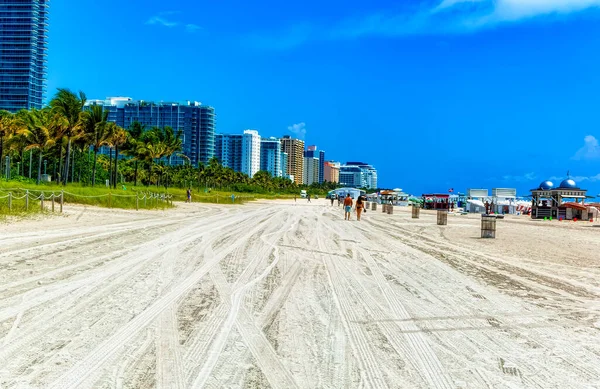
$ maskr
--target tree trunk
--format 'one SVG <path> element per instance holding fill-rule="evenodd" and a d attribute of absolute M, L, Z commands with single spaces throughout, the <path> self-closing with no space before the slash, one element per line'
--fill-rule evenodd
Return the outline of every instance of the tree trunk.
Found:
<path fill-rule="evenodd" d="M 84 151 L 82 150 L 80 154 L 79 162 L 80 160 L 78 172 L 78 178 L 77 180 L 80 184 L 81 182 L 81 178 L 82 170 L 83 160 L 82 162 L 83 153 Z M 87 164 L 86 167 L 88 167 Z"/>
<path fill-rule="evenodd" d="M 67 143 L 66 158 L 65 173 L 63 183 L 65 187 L 68 182 L 70 163 L 71 143 L 71 139 L 69 138 Z"/>
<path fill-rule="evenodd" d="M 135 165 L 134 172 L 134 186 L 137 186 L 137 182 L 138 168 L 138 162 L 137 158 L 134 162 L 134 167 Z"/>
<path fill-rule="evenodd" d="M 109 187 L 113 186 L 112 185 L 112 181 L 111 183 L 112 177 L 112 147 L 109 147 Z"/>
<path fill-rule="evenodd" d="M 4 135 L 2 132 L 2 135 L 0 137 L 0 176 L 2 176 L 4 172 L 3 167 L 4 160 L 3 155 L 4 150 L 3 149 L 3 145 Z"/>
<path fill-rule="evenodd" d="M 117 188 L 118 172 L 118 145 L 119 144 L 115 145 L 115 160 L 114 177 L 114 181 L 113 181 L 115 190 Z"/>
<path fill-rule="evenodd" d="M 38 171 L 37 180 L 36 184 L 39 185 L 41 180 L 41 171 L 43 155 L 42 154 L 42 150 L 40 149 L 38 161 Z"/>
<path fill-rule="evenodd" d="M 59 165 L 57 174 L 55 170 L 55 178 L 57 181 L 57 183 L 60 183 L 62 181 L 63 175 L 63 156 L 62 141 L 61 144 L 59 146 L 60 150 Z M 60 176 L 60 180 L 59 181 L 58 176 Z"/>
<path fill-rule="evenodd" d="M 71 183 L 75 182 L 74 181 L 76 158 L 77 153 L 77 149 L 74 149 L 73 152 L 72 162 L 71 175 Z"/>
<path fill-rule="evenodd" d="M 32 177 L 32 166 L 33 160 L 32 153 L 33 155 L 33 150 L 30 150 L 30 154 L 29 171 L 29 179 L 33 178 Z M 41 154 L 41 149 L 40 152 Z"/>
<path fill-rule="evenodd" d="M 97 160 L 97 156 L 98 148 L 94 146 L 94 157 L 93 161 L 92 178 L 92 187 L 94 187 L 96 179 Z"/>

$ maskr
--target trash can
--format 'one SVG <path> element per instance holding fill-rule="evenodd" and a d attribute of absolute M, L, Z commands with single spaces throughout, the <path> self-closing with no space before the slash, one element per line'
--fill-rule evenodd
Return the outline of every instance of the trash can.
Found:
<path fill-rule="evenodd" d="M 437 225 L 447 225 L 448 210 L 438 210 L 437 215 Z"/>
<path fill-rule="evenodd" d="M 414 205 L 412 207 L 412 218 L 415 219 L 419 219 L 420 217 L 420 209 L 422 209 L 418 206 Z"/>
<path fill-rule="evenodd" d="M 493 215 L 482 215 L 481 224 L 481 238 L 495 238 L 496 232 L 496 217 Z"/>
<path fill-rule="evenodd" d="M 374 201 L 371 205 L 371 209 L 372 211 L 376 211 L 377 209 L 377 203 L 375 202 Z"/>

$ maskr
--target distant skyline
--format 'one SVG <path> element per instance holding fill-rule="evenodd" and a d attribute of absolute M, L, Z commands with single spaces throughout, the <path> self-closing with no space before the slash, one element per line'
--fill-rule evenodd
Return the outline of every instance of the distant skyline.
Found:
<path fill-rule="evenodd" d="M 175 0 L 170 1 L 106 0 L 101 7 L 89 1 L 53 0 L 50 6 L 48 68 L 48 97 L 60 86 L 83 91 L 93 99 L 119 95 L 148 100 L 198 100 L 216 108 L 218 133 L 239 133 L 250 127 L 267 136 L 296 135 L 326 151 L 328 159 L 366 161 L 378 169 L 380 187 L 400 187 L 411 193 L 461 191 L 469 188 L 516 187 L 520 196 L 549 177 L 559 183 L 569 170 L 579 185 L 590 190 L 590 195 L 600 194 L 600 0 L 435 0 L 376 3 L 334 0 L 326 3 L 308 0 L 303 3 Z"/>

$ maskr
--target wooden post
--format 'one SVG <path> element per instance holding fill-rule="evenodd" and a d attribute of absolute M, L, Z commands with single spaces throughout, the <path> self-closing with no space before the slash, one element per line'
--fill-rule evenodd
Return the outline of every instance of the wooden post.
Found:
<path fill-rule="evenodd" d="M 111 197 L 111 192 L 109 192 L 108 197 L 108 207 L 111 208 L 111 201 L 112 195 Z"/>
<path fill-rule="evenodd" d="M 144 196 L 144 206 L 146 209 L 147 201 L 147 193 L 145 193 Z"/>
<path fill-rule="evenodd" d="M 139 210 L 139 198 L 137 194 L 136 195 L 136 211 Z"/>
<path fill-rule="evenodd" d="M 12 192 L 9 192 L 8 195 L 8 206 L 9 212 L 12 211 Z"/>
<path fill-rule="evenodd" d="M 41 192 L 40 199 L 40 206 L 42 213 L 44 210 L 44 194 L 45 193 Z"/>
<path fill-rule="evenodd" d="M 60 213 L 64 212 L 63 211 L 64 194 L 64 191 L 61 190 L 60 205 Z"/>
<path fill-rule="evenodd" d="M 27 189 L 26 192 L 25 203 L 26 211 L 28 211 L 29 203 L 29 193 Z"/>
<path fill-rule="evenodd" d="M 54 193 L 52 193 L 51 198 L 51 205 L 52 203 L 51 207 L 53 213 L 55 210 L 55 197 Z"/>

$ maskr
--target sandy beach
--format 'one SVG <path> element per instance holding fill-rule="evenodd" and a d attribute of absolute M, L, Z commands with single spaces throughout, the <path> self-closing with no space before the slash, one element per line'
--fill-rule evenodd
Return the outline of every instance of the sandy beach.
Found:
<path fill-rule="evenodd" d="M 411 219 L 410 208 L 396 208 L 394 216 L 368 210 L 361 221 L 344 221 L 342 209 L 325 200 L 257 202 L 242 206 L 179 204 L 175 210 L 141 212 L 67 206 L 65 215 L 0 225 L 0 388 L 514 388 L 600 388 L 600 224 L 533 221 L 525 217 L 510 216 L 497 222 L 497 239 L 481 240 L 479 215 L 449 215 L 447 226 L 436 226 L 436 213 L 423 211 L 420 219 Z"/>

